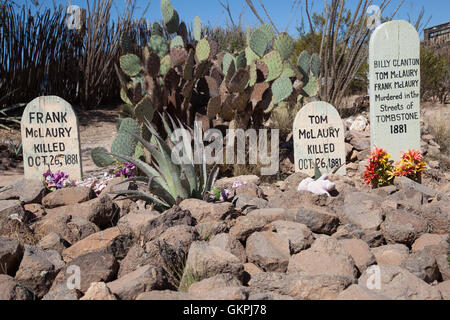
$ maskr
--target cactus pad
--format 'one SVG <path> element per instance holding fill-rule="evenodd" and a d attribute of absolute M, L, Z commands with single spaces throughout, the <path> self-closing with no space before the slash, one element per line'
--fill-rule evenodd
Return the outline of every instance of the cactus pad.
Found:
<path fill-rule="evenodd" d="M 268 73 L 266 81 L 269 82 L 273 80 L 274 80 L 280 76 L 283 70 L 283 62 L 279 52 L 276 50 L 274 50 L 270 52 L 263 58 L 264 63 L 267 65 L 268 69 Z"/>
<path fill-rule="evenodd" d="M 211 49 L 209 43 L 207 39 L 202 39 L 197 43 L 196 48 L 196 57 L 199 62 L 201 62 L 206 60 L 209 58 L 211 51 Z"/>
<path fill-rule="evenodd" d="M 201 40 L 202 32 L 202 22 L 200 18 L 201 17 L 196 16 L 194 19 L 193 29 L 194 33 L 194 38 L 196 41 L 200 41 Z"/>
<path fill-rule="evenodd" d="M 236 71 L 235 63 L 234 60 L 232 60 L 228 67 L 227 71 L 226 72 L 225 79 L 225 83 L 227 83 L 228 84 L 230 80 L 231 80 L 234 75 Z"/>
<path fill-rule="evenodd" d="M 217 55 L 219 48 L 219 46 L 217 42 L 213 40 L 208 40 L 208 42 L 210 46 L 210 54 L 209 59 L 211 60 Z"/>
<path fill-rule="evenodd" d="M 274 40 L 274 44 L 273 46 L 275 50 L 279 51 L 282 59 L 285 60 L 289 59 L 292 54 L 294 50 L 294 42 L 292 38 L 286 33 L 282 33 Z"/>
<path fill-rule="evenodd" d="M 277 104 L 282 101 L 289 97 L 292 93 L 293 89 L 291 81 L 288 77 L 281 77 L 279 78 L 273 82 L 271 89 L 272 89 L 273 99 L 273 104 Z"/>
<path fill-rule="evenodd" d="M 147 60 L 146 58 L 146 63 L 145 68 L 146 66 L 146 72 L 150 77 L 154 77 L 158 75 L 160 68 L 160 66 L 161 62 L 159 57 L 155 52 L 151 51 L 151 53 L 150 51 Z"/>
<path fill-rule="evenodd" d="M 259 29 L 263 31 L 266 35 L 266 36 L 269 40 L 269 44 L 272 40 L 274 36 L 274 32 L 272 26 L 270 24 L 266 24 L 259 27 Z"/>
<path fill-rule="evenodd" d="M 211 97 L 215 97 L 219 96 L 219 88 L 218 83 L 215 78 L 214 78 L 210 76 L 205 76 L 205 80 L 207 84 L 209 92 L 209 96 Z"/>
<path fill-rule="evenodd" d="M 234 93 L 243 92 L 245 89 L 249 81 L 250 77 L 249 73 L 246 69 L 240 68 L 235 72 L 233 76 L 230 80 L 228 84 L 228 88 L 229 92 Z"/>
<path fill-rule="evenodd" d="M 177 36 L 173 38 L 170 43 L 170 49 L 172 49 L 177 46 L 185 47 L 184 46 L 184 42 L 182 37 L 181 36 Z"/>
<path fill-rule="evenodd" d="M 141 62 L 139 57 L 133 54 L 127 54 L 125 55 L 120 57 L 120 66 L 123 72 L 128 75 L 128 76 L 133 77 L 140 73 L 142 69 Z"/>
<path fill-rule="evenodd" d="M 193 50 L 190 50 L 187 57 L 186 61 L 183 68 L 183 78 L 186 80 L 192 80 L 193 76 L 194 66 L 195 61 L 194 58 L 194 54 Z"/>
<path fill-rule="evenodd" d="M 318 78 L 320 75 L 322 62 L 318 54 L 316 53 L 314 53 L 311 57 L 311 71 L 314 76 Z"/>
<path fill-rule="evenodd" d="M 172 67 L 175 67 L 184 65 L 188 56 L 187 52 L 186 51 L 183 47 L 178 46 L 171 49 L 170 54 L 171 59 Z"/>
<path fill-rule="evenodd" d="M 150 98 L 147 96 L 142 99 L 136 106 L 134 112 L 136 117 L 139 122 L 144 123 L 145 123 L 145 120 L 152 121 L 154 115 L 155 109 Z"/>
<path fill-rule="evenodd" d="M 249 82 L 249 86 L 253 87 L 255 84 L 257 80 L 257 70 L 256 63 L 252 63 L 250 66 L 249 73 L 250 77 Z"/>
<path fill-rule="evenodd" d="M 196 66 L 196 67 L 194 71 L 194 78 L 198 79 L 203 77 L 208 73 L 211 63 L 210 65 L 210 61 L 206 60 L 201 62 Z"/>
<path fill-rule="evenodd" d="M 128 33 L 129 32 L 124 32 L 121 34 L 120 41 L 120 45 L 122 49 L 125 53 L 130 53 L 132 49 L 132 41 Z"/>
<path fill-rule="evenodd" d="M 241 68 L 245 68 L 247 66 L 246 55 L 245 51 L 243 51 L 239 53 L 239 54 L 236 58 L 235 64 L 236 62 L 236 67 L 237 69 Z"/>
<path fill-rule="evenodd" d="M 268 38 L 267 33 L 263 31 L 263 30 L 259 28 L 254 31 L 250 39 L 250 47 L 254 53 L 258 55 L 258 57 L 262 57 L 270 44 L 271 38 Z"/>
<path fill-rule="evenodd" d="M 229 53 L 226 53 L 223 58 L 222 63 L 222 71 L 225 75 L 226 74 L 231 63 L 232 62 L 234 62 L 234 58 L 235 59 L 233 55 Z"/>
<path fill-rule="evenodd" d="M 165 75 L 167 72 L 171 67 L 171 59 L 169 55 L 165 55 L 161 60 L 160 72 L 158 73 L 161 75 Z"/>
<path fill-rule="evenodd" d="M 297 67 L 298 65 L 299 70 L 305 77 L 309 76 L 309 74 L 311 67 L 311 57 L 307 51 L 302 51 L 298 58 Z"/>
<path fill-rule="evenodd" d="M 280 77 L 287 77 L 289 78 L 294 77 L 296 76 L 294 71 L 293 71 L 289 62 L 285 61 L 283 64 L 283 71 Z"/>
<path fill-rule="evenodd" d="M 213 120 L 219 112 L 221 107 L 221 100 L 219 96 L 215 96 L 210 99 L 207 106 L 207 117 L 211 120 Z"/>
<path fill-rule="evenodd" d="M 148 45 L 150 49 L 151 50 L 157 53 L 160 58 L 164 57 L 168 52 L 168 46 L 166 40 L 160 36 L 155 35 L 151 37 L 149 42 Z"/>
<path fill-rule="evenodd" d="M 98 147 L 91 150 L 91 157 L 94 163 L 99 167 L 105 167 L 111 165 L 115 162 L 115 159 L 106 153 L 108 152 L 105 148 L 101 147 Z"/>
<path fill-rule="evenodd" d="M 167 25 L 174 17 L 174 13 L 175 11 L 170 1 L 171 0 L 161 0 L 161 11 L 163 18 L 165 24 Z"/>
<path fill-rule="evenodd" d="M 120 93 L 121 98 L 124 103 L 128 104 L 132 104 L 132 103 L 127 94 L 127 91 L 123 88 L 121 88 Z"/>
<path fill-rule="evenodd" d="M 178 29 L 177 34 L 182 38 L 184 43 L 187 43 L 188 41 L 188 33 L 186 25 L 184 22 L 181 22 Z"/>
<path fill-rule="evenodd" d="M 158 22 L 154 22 L 152 26 L 152 28 L 151 32 L 152 36 L 158 36 L 162 37 L 163 35 L 163 30 L 161 26 Z"/>
<path fill-rule="evenodd" d="M 166 28 L 168 32 L 168 33 L 172 34 L 177 32 L 179 28 L 179 25 L 180 21 L 179 16 L 176 10 L 173 10 L 173 15 L 172 19 L 168 22 L 166 24 Z"/>
<path fill-rule="evenodd" d="M 258 103 L 263 99 L 263 96 L 266 91 L 270 86 L 267 82 L 256 83 L 253 89 L 252 94 L 250 98 L 250 100 L 254 108 L 255 108 Z"/>
<path fill-rule="evenodd" d="M 319 88 L 319 84 L 316 77 L 315 76 L 311 76 L 308 78 L 308 82 L 303 86 L 302 90 L 304 94 L 304 96 L 311 97 L 315 96 L 318 94 Z"/>
<path fill-rule="evenodd" d="M 111 152 L 128 156 L 130 156 L 134 155 L 135 150 L 137 142 L 135 138 L 128 134 L 120 131 L 114 140 L 111 147 Z M 125 120 L 122 120 L 122 124 L 123 122 Z"/>
<path fill-rule="evenodd" d="M 253 51 L 250 47 L 246 47 L 245 52 L 247 65 L 251 65 L 253 61 L 257 60 L 259 58 L 257 54 L 253 52 Z"/>

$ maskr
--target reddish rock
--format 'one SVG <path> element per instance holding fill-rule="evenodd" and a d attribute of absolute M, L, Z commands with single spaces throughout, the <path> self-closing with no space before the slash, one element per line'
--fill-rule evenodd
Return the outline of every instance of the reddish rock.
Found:
<path fill-rule="evenodd" d="M 223 220 L 232 209 L 232 204 L 228 202 L 218 203 L 210 203 L 197 199 L 185 199 L 180 204 L 181 209 L 185 210 L 189 210 L 191 214 L 198 222 L 219 221 Z"/>
<path fill-rule="evenodd" d="M 23 286 L 19 284 L 15 279 L 7 275 L 0 274 L 0 300 L 33 300 L 34 296 L 30 291 Z"/>
<path fill-rule="evenodd" d="M 247 258 L 246 254 L 245 249 L 241 243 L 235 238 L 229 234 L 227 233 L 223 233 L 216 235 L 209 241 L 209 245 L 218 247 L 233 254 L 237 257 L 244 263 L 246 262 Z"/>
<path fill-rule="evenodd" d="M 355 280 L 358 272 L 353 259 L 351 256 L 338 241 L 332 238 L 319 238 L 312 244 L 311 248 L 300 252 L 292 256 L 289 261 L 288 272 L 293 273 L 303 272 L 309 275 L 334 275 L 347 277 L 352 280 Z"/>
<path fill-rule="evenodd" d="M 15 275 L 18 269 L 24 253 L 24 248 L 19 242 L 19 241 L 4 237 L 0 237 L 0 274 L 6 274 L 11 276 Z"/>
<path fill-rule="evenodd" d="M 169 289 L 169 286 L 166 274 L 161 268 L 148 265 L 136 269 L 134 272 L 129 273 L 114 281 L 107 283 L 107 286 L 112 293 L 122 300 L 134 300 L 141 293 L 153 290 L 162 290 Z"/>
<path fill-rule="evenodd" d="M 96 282 L 98 283 L 92 283 L 86 293 L 80 300 L 117 300 L 116 296 L 113 294 L 111 292 L 105 283 L 101 282 Z"/>
<path fill-rule="evenodd" d="M 266 271 L 279 272 L 285 272 L 289 262 L 290 255 L 289 240 L 280 236 L 276 233 L 267 231 L 263 232 L 257 232 L 252 234 L 247 240 L 246 247 L 246 251 L 249 261 L 255 264 Z"/>
<path fill-rule="evenodd" d="M 86 238 L 76 243 L 63 251 L 63 255 L 64 261 L 69 262 L 82 255 L 91 252 L 103 252 L 112 253 L 116 258 L 121 259 L 125 257 L 132 244 L 132 236 L 128 233 L 123 233 L 118 227 L 113 227 L 89 236 Z"/>
<path fill-rule="evenodd" d="M 85 202 L 94 198 L 95 194 L 91 188 L 85 187 L 73 187 L 67 188 L 59 189 L 46 195 L 42 200 L 42 204 L 47 208 L 53 208 L 62 206 L 66 206 L 80 203 Z"/>
<path fill-rule="evenodd" d="M 370 250 L 369 246 L 363 241 L 359 239 L 347 239 L 339 241 L 339 242 L 343 247 L 352 257 L 360 273 L 363 273 L 368 267 L 376 262 L 375 257 Z"/>
<path fill-rule="evenodd" d="M 80 280 L 80 286 L 78 289 L 83 293 L 85 293 L 93 282 L 108 282 L 113 280 L 117 275 L 119 265 L 113 254 L 102 252 L 89 252 L 74 259 L 63 268 L 59 273 L 52 285 L 52 290 L 56 288 L 60 285 L 66 285 L 72 279 L 75 274 L 75 270 L 79 270 Z"/>
<path fill-rule="evenodd" d="M 409 256 L 409 249 L 405 245 L 399 244 L 389 244 L 391 245 L 386 245 L 371 249 L 371 250 L 375 257 L 377 264 L 383 264 L 395 266 L 400 266 L 405 259 Z"/>

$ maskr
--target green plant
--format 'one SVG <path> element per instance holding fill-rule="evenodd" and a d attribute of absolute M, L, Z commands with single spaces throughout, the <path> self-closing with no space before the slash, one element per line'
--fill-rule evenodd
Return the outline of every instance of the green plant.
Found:
<path fill-rule="evenodd" d="M 141 146 L 138 144 L 138 140 L 129 134 L 132 133 L 135 135 L 141 135 L 141 128 L 139 124 L 134 120 L 130 118 L 125 118 L 120 121 L 120 127 L 117 135 L 112 144 L 111 148 L 111 152 L 127 156 L 134 156 L 137 158 L 141 158 L 143 155 Z M 117 159 L 107 154 L 107 150 L 103 147 L 98 147 L 91 150 L 91 157 L 96 165 L 100 167 L 104 167 L 109 166 L 117 162 L 121 163 L 120 159 Z"/>
<path fill-rule="evenodd" d="M 109 155 L 124 162 L 126 161 L 134 164 L 145 176 L 136 177 L 125 180 L 127 182 L 131 181 L 136 182 L 143 182 L 147 184 L 149 193 L 145 193 L 133 190 L 126 190 L 114 192 L 115 194 L 131 198 L 140 199 L 153 203 L 156 209 L 163 210 L 170 208 L 181 200 L 189 198 L 197 198 L 204 199 L 208 192 L 210 192 L 218 173 L 218 165 L 214 166 L 208 176 L 205 161 L 199 167 L 200 176 L 197 176 L 196 167 L 193 163 L 183 163 L 176 152 L 171 153 L 173 148 L 178 142 L 171 140 L 173 131 L 161 114 L 161 119 L 163 123 L 166 133 L 169 138 L 168 142 L 161 138 L 150 122 L 146 121 L 145 125 L 151 134 L 150 143 L 142 138 L 139 134 L 128 131 L 129 137 L 135 139 L 140 142 L 145 149 L 151 154 L 152 160 L 150 164 L 143 161 L 132 156 L 118 153 L 108 153 L 103 150 L 103 155 Z M 182 125 L 178 119 L 179 126 L 176 125 L 172 118 L 169 115 L 173 130 L 181 129 Z M 182 144 L 183 154 L 188 154 L 189 146 Z M 177 163 L 172 162 L 172 156 L 177 157 Z M 189 137 L 184 137 L 186 142 Z"/>
<path fill-rule="evenodd" d="M 435 54 L 434 51 L 422 46 L 421 47 L 420 55 L 421 61 L 420 69 L 421 75 L 421 97 L 423 101 L 432 100 L 437 100 L 444 104 L 450 93 L 450 62 L 446 57 Z"/>
<path fill-rule="evenodd" d="M 16 145 L 12 139 L 11 138 L 8 145 L 8 149 L 10 156 L 11 157 L 15 159 L 19 159 L 22 155 L 23 154 L 23 150 L 22 141 L 18 142 L 20 143 Z"/>
<path fill-rule="evenodd" d="M 11 123 L 20 125 L 21 121 L 21 116 L 14 116 L 8 115 L 8 112 L 16 110 L 24 107 L 26 105 L 24 104 L 18 104 L 11 106 L 0 109 L 0 127 L 8 130 L 12 130 L 10 125 Z"/>

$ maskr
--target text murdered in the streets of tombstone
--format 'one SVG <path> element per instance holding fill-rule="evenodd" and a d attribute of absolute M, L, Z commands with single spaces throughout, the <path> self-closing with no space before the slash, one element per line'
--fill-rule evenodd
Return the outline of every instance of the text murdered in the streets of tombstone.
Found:
<path fill-rule="evenodd" d="M 408 126 L 406 121 L 420 119 L 420 115 L 413 101 L 420 96 L 420 84 L 419 80 L 420 74 L 420 58 L 405 58 L 403 59 L 393 59 L 377 60 L 373 61 L 373 68 L 375 81 L 373 88 L 373 92 L 378 111 L 375 117 L 375 122 L 380 123 L 389 124 L 390 134 L 403 134 L 408 132 Z"/>
<path fill-rule="evenodd" d="M 70 126 L 68 128 L 67 112 L 29 112 L 27 122 L 30 126 L 25 127 L 25 137 L 36 139 L 36 143 L 33 144 L 32 149 L 34 155 L 28 156 L 26 160 L 29 167 L 52 166 L 65 166 L 78 165 L 79 161 L 78 154 L 65 153 L 67 149 L 64 139 L 71 139 L 73 134 L 77 134 L 76 130 Z M 50 139 L 54 142 L 46 143 L 38 142 Z"/>

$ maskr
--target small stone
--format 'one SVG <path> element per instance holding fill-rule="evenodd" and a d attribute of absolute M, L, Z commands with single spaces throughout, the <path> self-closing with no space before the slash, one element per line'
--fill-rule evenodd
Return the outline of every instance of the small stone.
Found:
<path fill-rule="evenodd" d="M 360 273 L 363 273 L 368 267 L 376 262 L 375 257 L 370 250 L 369 246 L 363 241 L 359 239 L 347 239 L 339 241 L 339 242 L 344 248 L 352 257 Z"/>
<path fill-rule="evenodd" d="M 290 253 L 293 254 L 300 252 L 302 250 L 309 248 L 314 241 L 314 237 L 310 229 L 306 225 L 299 223 L 295 222 L 278 220 L 273 222 L 272 223 L 278 235 L 283 238 L 289 240 Z"/>
<path fill-rule="evenodd" d="M 321 208 L 316 206 L 312 206 L 308 207 L 302 207 L 297 210 L 294 221 L 306 225 L 312 232 L 330 235 L 336 231 L 339 224 L 339 219 L 336 215 L 332 214 Z"/>
<path fill-rule="evenodd" d="M 62 206 L 66 206 L 80 203 L 88 201 L 94 198 L 95 194 L 91 188 L 85 187 L 73 187 L 67 188 L 59 189 L 46 195 L 42 200 L 42 204 L 47 208 L 53 208 Z"/>
<path fill-rule="evenodd" d="M 132 236 L 127 233 L 123 233 L 117 226 L 91 235 L 68 248 L 63 251 L 63 255 L 64 261 L 69 262 L 82 255 L 91 252 L 105 252 L 112 253 L 116 258 L 120 259 L 125 257 L 128 250 L 132 244 Z"/>
<path fill-rule="evenodd" d="M 430 253 L 425 250 L 420 251 L 411 253 L 402 263 L 401 266 L 406 269 L 419 278 L 423 280 L 428 283 L 432 283 L 433 281 L 442 279 L 440 274 L 436 260 Z"/>
<path fill-rule="evenodd" d="M 246 251 L 249 261 L 255 264 L 266 271 L 279 272 L 285 272 L 288 265 L 290 256 L 289 241 L 288 239 L 281 237 L 276 233 L 267 231 L 263 232 L 254 232 L 247 240 L 246 247 Z"/>
<path fill-rule="evenodd" d="M 227 233 L 221 233 L 216 235 L 209 241 L 209 245 L 217 247 L 222 249 L 231 253 L 240 259 L 244 264 L 247 260 L 246 251 L 242 244 L 234 237 Z"/>
<path fill-rule="evenodd" d="M 125 275 L 117 280 L 107 283 L 107 286 L 113 294 L 114 294 L 122 300 L 134 300 L 140 294 L 147 291 L 156 290 L 162 290 L 169 289 L 169 286 L 166 274 L 161 268 L 148 265 L 141 267 L 134 271 Z"/>
<path fill-rule="evenodd" d="M 409 248 L 402 244 L 388 244 L 390 245 L 379 246 L 381 247 L 372 248 L 371 250 L 375 257 L 377 264 L 382 264 L 396 266 L 400 266 L 403 262 L 409 255 Z"/>
<path fill-rule="evenodd" d="M 215 221 L 219 221 L 223 220 L 232 209 L 232 204 L 228 202 L 218 203 L 210 203 L 197 199 L 185 199 L 180 204 L 181 209 L 185 210 L 189 210 L 192 216 L 199 222 Z"/>
<path fill-rule="evenodd" d="M 4 274 L 0 274 L 0 300 L 2 301 L 7 300 L 5 301 L 18 300 L 33 300 L 35 295 L 31 292 L 26 288 L 20 284 L 12 277 Z"/>
<path fill-rule="evenodd" d="M 4 237 L 0 237 L 0 274 L 6 274 L 11 276 L 15 275 L 18 269 L 22 259 L 24 252 L 24 247 L 16 240 Z"/>
<path fill-rule="evenodd" d="M 117 298 L 112 294 L 107 286 L 104 282 L 100 282 L 96 283 L 91 283 L 90 287 L 89 288 L 86 292 L 86 294 L 79 300 L 117 300 Z"/>
<path fill-rule="evenodd" d="M 397 266 L 382 265 L 378 265 L 379 271 L 374 274 L 372 271 L 366 270 L 358 280 L 358 284 L 366 288 L 371 288 L 374 292 L 382 295 L 394 300 L 440 300 L 441 298 L 439 291 L 434 287 L 428 284 L 411 273 L 407 270 Z M 376 275 L 377 273 L 379 276 L 379 283 L 378 281 Z"/>

